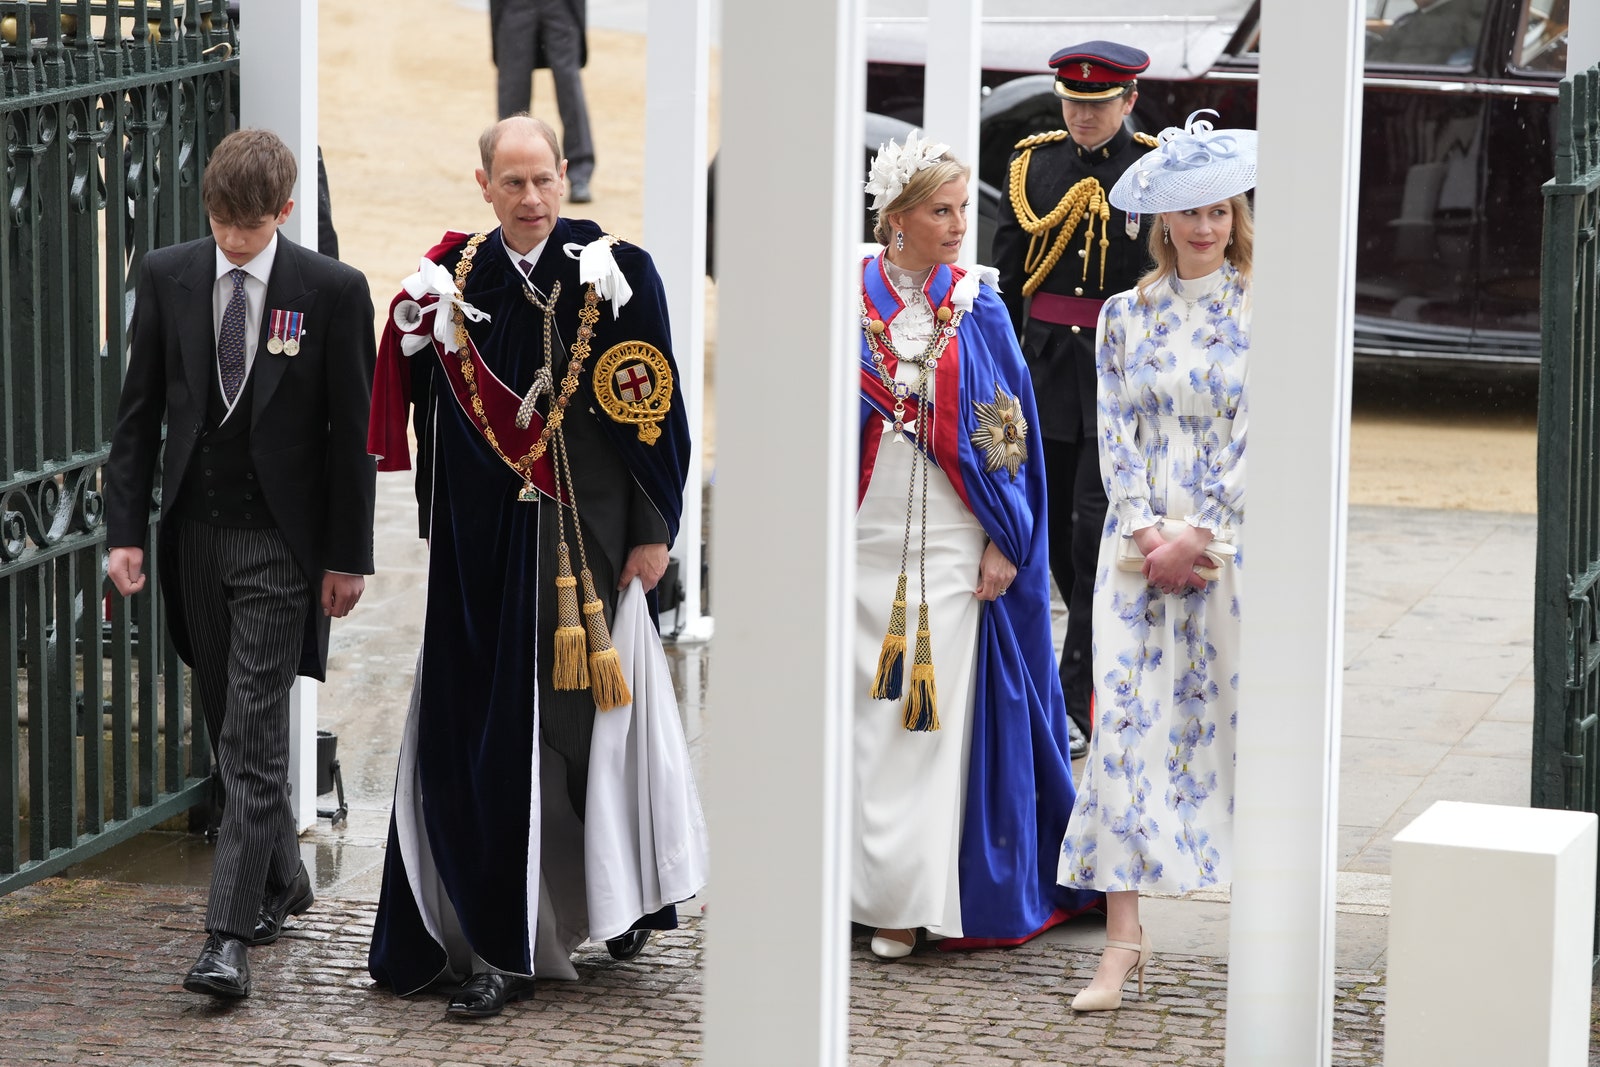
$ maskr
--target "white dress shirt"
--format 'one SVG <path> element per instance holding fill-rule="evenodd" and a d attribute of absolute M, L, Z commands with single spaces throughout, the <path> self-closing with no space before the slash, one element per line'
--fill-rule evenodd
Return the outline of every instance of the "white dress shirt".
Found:
<path fill-rule="evenodd" d="M 241 267 L 246 273 L 244 287 L 246 299 L 245 362 L 244 381 L 248 380 L 255 356 L 264 309 L 266 289 L 275 258 L 278 237 L 275 231 L 267 246 L 255 257 Z M 213 334 L 214 346 L 220 333 L 222 320 L 233 292 L 231 272 L 235 268 L 219 247 L 216 251 L 216 278 L 213 289 Z M 225 390 L 221 390 L 221 364 L 213 357 L 213 369 L 220 391 L 226 396 Z M 227 407 L 230 416 L 238 401 L 238 397 Z M 242 385 L 238 396 L 244 396 Z"/>
<path fill-rule="evenodd" d="M 513 265 L 526 279 L 538 262 L 549 240 L 548 236 L 526 254 L 519 253 L 511 249 L 509 245 L 505 245 L 506 251 Z"/>

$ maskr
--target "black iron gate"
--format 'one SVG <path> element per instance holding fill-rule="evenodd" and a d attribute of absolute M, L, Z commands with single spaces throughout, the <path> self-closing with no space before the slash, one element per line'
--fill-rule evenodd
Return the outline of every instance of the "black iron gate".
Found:
<path fill-rule="evenodd" d="M 1535 683 L 1532 801 L 1535 806 L 1600 813 L 1600 379 L 1600 340 L 1596 334 L 1600 276 L 1600 66 L 1561 82 L 1555 177 L 1545 185 L 1538 463 L 1538 546 L 1534 643 Z M 1600 966 L 1600 925 L 1591 954 Z"/>
<path fill-rule="evenodd" d="M 117 4 L 84 0 L 0 1 L 0 116 L 6 136 L 5 169 L 0 184 L 0 675 L 0 894 L 34 881 L 189 808 L 207 794 L 209 761 L 202 727 L 193 728 L 186 674 L 170 646 L 155 585 L 154 527 L 146 558 L 147 590 L 128 601 L 107 592 L 99 485 L 121 384 L 133 284 L 141 257 L 150 250 L 206 233 L 198 179 L 210 150 L 231 127 L 238 60 L 225 0 L 139 0 Z"/>

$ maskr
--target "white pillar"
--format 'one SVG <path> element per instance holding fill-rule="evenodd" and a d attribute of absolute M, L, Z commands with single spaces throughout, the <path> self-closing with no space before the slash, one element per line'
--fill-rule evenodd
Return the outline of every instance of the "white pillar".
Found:
<path fill-rule="evenodd" d="M 981 72 L 980 48 L 982 0 L 929 0 L 924 95 L 924 134 L 950 146 L 956 156 L 974 168 L 972 193 L 975 201 L 979 139 Z M 969 225 L 960 253 L 961 263 L 972 263 L 977 243 L 977 214 L 975 206 L 969 213 Z"/>
<path fill-rule="evenodd" d="M 1600 62 L 1600 6 L 1589 0 L 1571 0 L 1568 33 L 1568 75 L 1583 71 Z"/>
<path fill-rule="evenodd" d="M 1334 893 L 1352 316 L 1353 232 L 1360 123 L 1361 5 L 1358 0 L 1263 0 L 1259 104 L 1260 143 L 1249 402 L 1248 572 L 1245 576 L 1236 790 L 1236 867 L 1232 895 L 1226 1061 L 1229 1067 L 1326 1066 L 1331 1058 Z"/>
<path fill-rule="evenodd" d="M 1393 838 L 1385 1049 L 1385 1067 L 1505 1067 L 1584 1067 L 1589 1061 L 1591 949 L 1595 912 L 1597 817 L 1591 813 L 1438 801 Z M 1508 905 L 1486 915 L 1485 892 L 1495 886 L 1513 890 Z"/>
<path fill-rule="evenodd" d="M 241 125 L 273 130 L 293 151 L 300 166 L 293 196 L 295 208 L 281 232 L 295 242 L 313 249 L 317 248 L 318 214 L 316 169 L 318 86 L 318 0 L 276 0 L 272 3 L 252 3 L 242 25 L 249 27 L 240 40 Z"/>
<path fill-rule="evenodd" d="M 858 438 L 856 253 L 863 211 L 861 141 L 864 83 L 861 0 L 813 0 L 804 4 L 727 3 L 723 8 L 721 149 L 718 167 L 719 358 L 717 362 L 718 476 L 713 559 L 719 628 L 710 702 L 716 725 L 707 742 L 706 800 L 713 843 L 713 884 L 718 887 L 707 922 L 703 1062 L 709 1067 L 842 1067 L 847 1062 L 849 930 L 848 882 L 849 728 L 853 626 L 853 534 Z"/>
<path fill-rule="evenodd" d="M 703 614 L 701 579 L 703 514 L 703 412 L 705 368 L 704 321 L 705 287 L 709 33 L 709 0 L 648 0 L 644 220 L 643 247 L 650 250 L 664 284 L 672 322 L 672 344 L 680 375 L 678 395 L 685 408 L 695 446 L 691 455 L 682 519 L 675 551 L 681 562 L 684 601 L 677 616 L 682 625 L 679 640 L 705 640 L 711 636 L 711 619 Z"/>
<path fill-rule="evenodd" d="M 243 24 L 249 28 L 240 43 L 241 125 L 270 129 L 286 142 L 300 163 L 293 195 L 295 207 L 281 234 L 311 249 L 317 248 L 318 219 L 316 155 L 317 146 L 318 62 L 318 0 L 275 0 L 271 4 L 255 2 Z M 316 819 L 316 683 L 300 677 L 291 694 L 290 795 L 298 830 L 309 829 Z"/>

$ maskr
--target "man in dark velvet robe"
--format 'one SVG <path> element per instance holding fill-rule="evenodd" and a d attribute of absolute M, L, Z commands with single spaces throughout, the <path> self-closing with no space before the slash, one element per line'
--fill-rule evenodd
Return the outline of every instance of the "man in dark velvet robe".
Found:
<path fill-rule="evenodd" d="M 431 544 L 425 636 L 402 750 L 380 906 L 368 963 L 373 979 L 405 995 L 439 983 L 459 983 L 449 1014 L 481 1018 L 531 994 L 533 978 L 576 978 L 568 955 L 589 934 L 584 843 L 590 743 L 598 707 L 589 689 L 557 689 L 553 677 L 559 543 L 568 544 L 573 574 L 586 566 L 609 623 L 621 588 L 636 578 L 650 591 L 663 575 L 679 520 L 689 444 L 683 406 L 671 400 L 676 377 L 662 285 L 645 251 L 604 236 L 595 223 L 558 217 L 565 168 L 549 126 L 523 115 L 502 121 L 484 133 L 478 181 L 501 226 L 485 235 L 447 234 L 407 286 L 427 307 L 399 294 L 380 351 L 369 445 L 383 470 L 408 467 L 407 411 L 416 430 L 421 531 Z M 607 942 L 613 956 L 628 958 L 642 948 L 650 930 L 674 927 L 676 912 L 668 905 Z M 516 412 L 539 384 L 531 425 L 517 426 Z M 560 430 L 534 448 L 553 411 Z"/>

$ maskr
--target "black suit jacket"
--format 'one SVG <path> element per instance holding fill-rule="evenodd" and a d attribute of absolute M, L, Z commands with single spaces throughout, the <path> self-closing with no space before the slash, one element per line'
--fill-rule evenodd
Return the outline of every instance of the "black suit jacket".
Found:
<path fill-rule="evenodd" d="M 375 352 L 372 302 L 361 272 L 299 246 L 280 234 L 252 365 L 251 456 L 266 504 L 313 591 L 300 674 L 324 677 L 329 622 L 316 603 L 324 571 L 372 574 L 375 463 L 365 450 Z M 216 360 L 213 291 L 216 274 L 216 242 L 207 238 L 150 252 L 142 261 L 133 318 L 129 359 L 104 480 L 108 547 L 144 547 L 159 456 L 162 524 L 168 523 L 203 424 Z M 269 354 L 266 341 L 273 309 L 305 313 L 298 355 Z M 177 567 L 161 565 L 158 569 L 175 644 L 187 663 L 193 660 L 176 590 Z M 163 420 L 167 427 L 165 453 L 161 453 Z"/>
<path fill-rule="evenodd" d="M 586 0 L 559 0 L 569 11 L 577 29 L 580 47 L 578 59 L 578 67 L 587 67 Z M 491 40 L 491 60 L 497 67 L 501 62 L 501 41 L 500 25 L 505 9 L 505 0 L 490 0 Z M 532 44 L 534 51 L 534 69 L 548 69 L 552 67 L 546 49 L 544 38 L 541 34 Z M 512 41 L 507 43 L 511 48 L 526 48 L 529 42 Z"/>

